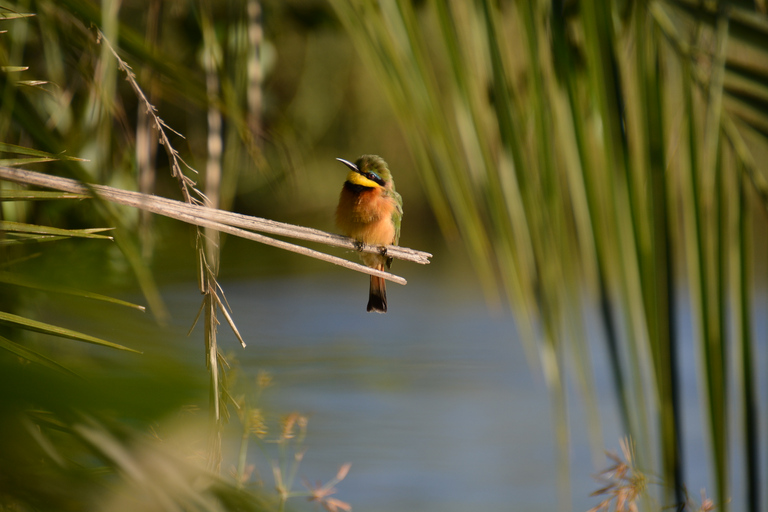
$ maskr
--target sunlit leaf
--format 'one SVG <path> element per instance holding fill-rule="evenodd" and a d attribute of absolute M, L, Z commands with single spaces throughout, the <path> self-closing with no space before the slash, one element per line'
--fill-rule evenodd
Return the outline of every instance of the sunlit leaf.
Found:
<path fill-rule="evenodd" d="M 83 162 L 87 160 L 62 154 L 55 154 L 35 149 L 2 142 L 0 142 L 0 152 L 4 152 L 25 155 L 54 160 L 62 160 Z"/>
<path fill-rule="evenodd" d="M 20 158 L 16 159 L 0 159 L 0 165 L 7 166 L 17 166 L 54 161 L 57 159 L 51 158 Z"/>
<path fill-rule="evenodd" d="M 27 233 L 31 233 L 45 235 L 74 237 L 113 240 L 113 237 L 95 234 L 98 232 L 109 230 L 113 228 L 102 228 L 74 230 L 64 229 L 47 226 L 42 226 L 16 222 L 12 221 L 0 221 L 0 231 Z"/>
<path fill-rule="evenodd" d="M 34 13 L 28 13 L 6 12 L 0 12 L 0 20 L 10 20 L 15 19 L 33 17 L 37 15 Z"/>

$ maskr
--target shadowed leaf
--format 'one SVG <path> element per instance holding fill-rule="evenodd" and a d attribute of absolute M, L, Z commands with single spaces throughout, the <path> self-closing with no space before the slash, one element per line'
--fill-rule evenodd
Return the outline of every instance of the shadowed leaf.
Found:
<path fill-rule="evenodd" d="M 142 352 L 117 344 L 92 336 L 65 328 L 45 323 L 9 313 L 5 312 L 0 312 L 0 322 L 8 324 L 15 325 L 27 330 L 89 343 L 93 344 L 137 353 Z"/>
<path fill-rule="evenodd" d="M 30 349 L 12 341 L 4 337 L 0 336 L 0 349 L 3 349 L 27 360 L 47 367 L 56 371 L 63 372 L 72 375 L 78 375 L 56 362 Z"/>
<path fill-rule="evenodd" d="M 140 310 L 145 312 L 145 307 L 115 298 L 87 291 L 66 287 L 53 286 L 48 284 L 39 282 L 29 278 L 10 272 L 0 271 L 0 282 L 36 289 L 44 291 L 64 294 L 82 297 L 120 305 Z"/>

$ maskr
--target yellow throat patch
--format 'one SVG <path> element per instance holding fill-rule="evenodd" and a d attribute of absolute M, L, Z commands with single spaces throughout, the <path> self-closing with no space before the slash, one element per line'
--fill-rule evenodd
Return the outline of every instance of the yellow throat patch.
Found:
<path fill-rule="evenodd" d="M 354 171 L 350 171 L 347 176 L 346 181 L 359 186 L 371 188 L 381 188 L 381 185 L 367 178 L 361 174 Z"/>

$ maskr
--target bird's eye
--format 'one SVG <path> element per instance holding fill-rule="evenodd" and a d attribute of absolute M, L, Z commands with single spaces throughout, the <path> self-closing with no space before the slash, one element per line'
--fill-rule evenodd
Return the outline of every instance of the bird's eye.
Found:
<path fill-rule="evenodd" d="M 374 181 L 383 181 L 379 175 L 374 172 L 370 171 L 368 174 L 368 178 Z"/>

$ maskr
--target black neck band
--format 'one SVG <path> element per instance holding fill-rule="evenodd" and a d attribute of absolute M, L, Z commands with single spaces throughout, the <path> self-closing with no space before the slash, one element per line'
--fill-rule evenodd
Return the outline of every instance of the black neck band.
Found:
<path fill-rule="evenodd" d="M 359 193 L 370 190 L 373 190 L 373 187 L 368 187 L 361 185 L 352 183 L 348 181 L 345 181 L 344 186 L 346 189 L 351 191 L 355 193 Z"/>

